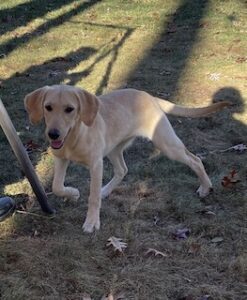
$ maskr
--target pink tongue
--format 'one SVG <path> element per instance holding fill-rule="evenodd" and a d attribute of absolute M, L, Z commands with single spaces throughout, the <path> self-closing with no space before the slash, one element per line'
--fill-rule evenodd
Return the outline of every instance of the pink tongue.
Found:
<path fill-rule="evenodd" d="M 61 148 L 63 144 L 63 141 L 52 141 L 51 144 L 52 148 L 57 149 Z"/>

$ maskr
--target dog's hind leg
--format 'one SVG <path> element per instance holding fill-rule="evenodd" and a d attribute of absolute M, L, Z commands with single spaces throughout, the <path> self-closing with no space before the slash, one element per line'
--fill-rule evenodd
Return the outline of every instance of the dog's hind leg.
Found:
<path fill-rule="evenodd" d="M 128 171 L 123 155 L 123 150 L 131 144 L 132 140 L 123 143 L 119 145 L 113 150 L 107 156 L 112 164 L 113 165 L 114 175 L 110 182 L 105 185 L 101 190 L 101 197 L 104 198 L 108 196 L 113 190 L 122 180 L 127 173 Z"/>
<path fill-rule="evenodd" d="M 197 191 L 200 197 L 204 197 L 208 195 L 212 188 L 212 184 L 209 178 L 199 157 L 194 155 L 188 151 L 180 139 L 178 138 L 166 116 L 164 115 L 157 124 L 153 134 L 152 139 L 157 148 L 158 148 L 169 158 L 183 163 L 187 165 L 196 173 L 198 177 L 200 182 L 200 186 Z"/>

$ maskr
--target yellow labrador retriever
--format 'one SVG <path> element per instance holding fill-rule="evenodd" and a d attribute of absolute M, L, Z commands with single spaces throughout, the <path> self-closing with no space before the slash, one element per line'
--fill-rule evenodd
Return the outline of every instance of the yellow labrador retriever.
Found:
<path fill-rule="evenodd" d="M 49 140 L 55 159 L 55 169 L 52 187 L 54 193 L 59 196 L 76 199 L 80 196 L 78 189 L 63 186 L 66 172 L 69 161 L 74 161 L 89 166 L 91 181 L 87 215 L 83 227 L 86 233 L 100 228 L 100 216 L 101 198 L 107 197 L 121 181 L 128 171 L 123 156 L 124 149 L 129 146 L 136 136 L 142 136 L 152 140 L 156 147 L 171 159 L 179 161 L 189 166 L 198 176 L 200 183 L 198 192 L 201 197 L 205 197 L 209 193 L 212 186 L 211 182 L 207 175 L 200 159 L 188 151 L 175 133 L 165 113 L 178 116 L 195 117 L 204 116 L 228 106 L 228 102 L 222 102 L 201 108 L 188 108 L 176 105 L 165 100 L 154 97 L 143 91 L 132 89 L 117 90 L 105 95 L 97 96 L 79 88 L 65 85 L 56 85 L 39 88 L 27 95 L 24 101 L 31 123 L 38 123 L 44 116 L 46 127 L 46 134 Z M 114 175 L 109 183 L 102 188 L 103 159 L 106 155 L 114 167 Z"/>

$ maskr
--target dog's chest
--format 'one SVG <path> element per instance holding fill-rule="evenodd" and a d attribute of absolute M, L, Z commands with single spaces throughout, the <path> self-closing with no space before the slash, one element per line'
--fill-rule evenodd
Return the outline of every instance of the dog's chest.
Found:
<path fill-rule="evenodd" d="M 64 149 L 61 151 L 53 151 L 53 155 L 61 159 L 65 159 L 68 160 L 88 166 L 90 163 L 90 157 L 89 153 L 85 153 L 84 151 L 80 151 L 76 149 Z"/>

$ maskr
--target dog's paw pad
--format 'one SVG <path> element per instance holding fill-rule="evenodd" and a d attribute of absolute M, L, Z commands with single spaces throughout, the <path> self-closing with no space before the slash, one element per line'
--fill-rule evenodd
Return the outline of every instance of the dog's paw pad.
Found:
<path fill-rule="evenodd" d="M 197 195 L 198 194 L 200 198 L 204 198 L 210 194 L 211 191 L 212 193 L 213 189 L 210 185 L 210 187 L 206 187 L 206 188 L 202 186 L 200 186 L 197 191 Z"/>
<path fill-rule="evenodd" d="M 88 221 L 87 218 L 82 227 L 84 232 L 87 233 L 91 233 L 95 230 L 93 229 L 99 230 L 100 228 L 100 222 L 99 220 L 93 221 Z"/>
<path fill-rule="evenodd" d="M 66 195 L 64 196 L 67 198 L 75 201 L 79 199 L 80 197 L 80 193 L 78 189 L 70 187 L 66 187 L 65 192 Z"/>

